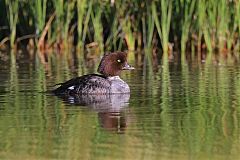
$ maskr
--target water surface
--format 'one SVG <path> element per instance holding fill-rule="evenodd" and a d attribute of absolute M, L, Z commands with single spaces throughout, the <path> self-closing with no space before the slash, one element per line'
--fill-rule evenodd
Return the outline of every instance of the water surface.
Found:
<path fill-rule="evenodd" d="M 202 61 L 192 61 L 161 63 L 153 69 L 147 65 L 143 67 L 136 67 L 136 71 L 123 73 L 122 77 L 129 85 L 131 89 L 131 95 L 96 96 L 84 97 L 57 97 L 44 92 L 52 88 L 54 84 L 67 80 L 72 77 L 94 72 L 97 66 L 86 67 L 86 63 L 79 62 L 76 67 L 63 58 L 57 56 L 57 63 L 52 63 L 47 66 L 42 65 L 37 58 L 22 56 L 15 61 L 10 58 L 6 60 L 1 60 L 0 75 L 0 159 L 123 159 L 219 159 L 228 159 L 235 160 L 239 159 L 240 141 L 240 63 L 235 61 L 216 60 Z"/>

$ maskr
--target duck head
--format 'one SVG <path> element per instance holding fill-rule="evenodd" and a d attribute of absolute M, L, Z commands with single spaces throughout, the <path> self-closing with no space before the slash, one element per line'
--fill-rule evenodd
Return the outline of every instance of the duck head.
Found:
<path fill-rule="evenodd" d="M 103 58 L 102 58 L 98 68 L 98 72 L 106 76 L 119 76 L 122 70 L 132 70 L 135 68 L 131 66 L 130 66 L 127 61 L 127 53 L 118 51 L 116 52 L 111 53 L 109 52 L 104 54 Z"/>

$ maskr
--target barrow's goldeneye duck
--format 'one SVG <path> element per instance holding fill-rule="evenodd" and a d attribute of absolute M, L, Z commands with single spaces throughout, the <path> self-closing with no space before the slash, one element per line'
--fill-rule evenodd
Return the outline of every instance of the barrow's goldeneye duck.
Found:
<path fill-rule="evenodd" d="M 59 87 L 52 91 L 54 94 L 58 95 L 69 94 L 67 95 L 78 94 L 105 94 L 126 93 L 130 93 L 130 89 L 127 83 L 125 82 L 119 77 L 122 70 L 130 70 L 135 69 L 129 65 L 127 61 L 127 53 L 118 51 L 117 52 L 109 53 L 105 53 L 99 65 L 98 70 L 99 74 L 91 74 L 85 75 L 71 79 L 63 83 L 58 84 L 56 85 L 60 85 Z"/>

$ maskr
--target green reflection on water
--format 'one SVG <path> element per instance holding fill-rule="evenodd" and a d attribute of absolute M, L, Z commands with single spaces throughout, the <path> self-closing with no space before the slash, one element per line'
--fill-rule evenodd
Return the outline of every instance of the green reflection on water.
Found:
<path fill-rule="evenodd" d="M 206 63 L 189 63 L 183 59 L 180 64 L 168 63 L 167 59 L 163 59 L 162 63 L 158 68 L 158 72 L 150 72 L 139 69 L 131 73 L 126 73 L 121 76 L 129 83 L 132 91 L 128 105 L 114 112 L 107 110 L 103 112 L 97 108 L 71 104 L 57 97 L 42 92 L 50 89 L 53 84 L 66 80 L 74 75 L 76 71 L 71 71 L 67 65 L 51 69 L 51 77 L 45 68 L 37 62 L 22 64 L 10 60 L 9 67 L 9 73 L 0 68 L 1 81 L 0 100 L 0 159 L 177 159 L 238 159 L 238 154 L 240 147 L 239 131 L 240 127 L 240 72 L 239 65 L 224 63 L 216 65 L 210 61 Z M 77 71 L 79 75 L 84 74 L 80 67 Z"/>

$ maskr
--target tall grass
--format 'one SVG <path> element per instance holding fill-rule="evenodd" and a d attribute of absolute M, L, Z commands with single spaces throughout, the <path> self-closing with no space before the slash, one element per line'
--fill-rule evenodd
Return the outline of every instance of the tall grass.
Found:
<path fill-rule="evenodd" d="M 158 3 L 152 2 L 152 12 L 156 26 L 158 33 L 160 37 L 161 42 L 164 54 L 165 52 L 166 54 L 168 50 L 169 38 L 170 25 L 172 12 L 172 1 L 164 0 L 162 0 Z M 158 14 L 159 12 L 160 16 Z"/>
<path fill-rule="evenodd" d="M 82 37 L 82 34 L 84 34 L 83 31 L 83 24 L 86 12 L 87 4 L 87 0 L 80 0 L 82 1 L 77 0 L 77 21 L 78 19 L 77 25 L 78 23 L 77 28 L 78 36 L 81 37 Z M 81 41 L 79 41 L 78 46 L 80 48 L 82 46 Z M 91 5 L 91 0 L 90 3 Z"/>
<path fill-rule="evenodd" d="M 79 39 L 80 39 L 79 41 L 84 44 L 84 43 L 86 39 L 87 33 L 89 29 L 89 23 L 92 10 L 93 0 L 90 0 L 89 4 L 88 2 L 88 7 L 85 18 L 84 22 L 83 26 L 84 25 L 82 33 L 82 37 L 80 33 L 79 37 L 80 35 Z M 79 21 L 78 24 L 79 25 L 81 25 Z"/>
<path fill-rule="evenodd" d="M 64 19 L 64 15 L 66 15 L 66 11 L 64 5 L 64 1 L 62 0 L 55 0 L 53 1 L 54 5 L 56 14 L 56 20 L 55 29 L 54 27 L 56 39 L 57 44 L 61 43 L 61 42 L 64 37 L 62 36 L 64 36 L 64 32 L 61 30 L 64 30 L 64 25 L 66 21 L 66 19 Z"/>
<path fill-rule="evenodd" d="M 101 54 L 103 51 L 103 28 L 101 24 L 101 18 L 102 12 L 103 12 L 101 7 L 97 7 L 96 8 L 95 11 L 91 13 L 91 17 L 93 25 L 94 31 L 94 41 L 97 42 L 100 49 Z M 99 3 L 97 6 L 99 5 L 100 6 Z"/>
<path fill-rule="evenodd" d="M 46 16 L 47 0 L 35 0 L 37 1 L 33 1 L 33 3 L 32 7 L 33 13 L 37 13 L 32 15 L 34 15 L 34 18 L 36 22 L 35 26 L 36 28 L 36 33 L 39 34 L 42 32 L 45 26 Z"/>
<path fill-rule="evenodd" d="M 71 35 L 70 30 L 70 26 L 71 28 L 70 24 L 72 19 L 74 15 L 74 7 L 76 2 L 74 1 L 76 0 L 72 0 L 67 3 L 65 3 L 66 13 L 67 11 L 66 16 L 66 22 L 64 24 L 64 44 L 67 45 L 69 41 L 70 42 L 72 41 L 68 40 L 71 38 L 69 36 Z M 71 26 L 74 27 L 74 25 Z"/>
<path fill-rule="evenodd" d="M 19 3 L 18 1 L 10 0 L 5 0 L 6 7 L 8 12 L 7 17 L 9 22 L 10 36 L 10 46 L 13 47 L 15 42 L 16 36 L 16 27 L 18 20 L 18 7 Z"/>
<path fill-rule="evenodd" d="M 107 50 L 127 49 L 133 51 L 144 48 L 151 48 L 166 53 L 172 51 L 170 44 L 174 44 L 174 50 L 181 50 L 183 54 L 191 50 L 205 51 L 208 50 L 211 54 L 215 51 L 222 51 L 227 52 L 240 50 L 239 30 L 240 30 L 240 1 L 220 0 L 221 1 L 210 0 L 203 0 L 199 1 L 193 0 L 181 0 L 173 1 L 161 0 L 149 1 L 127 0 L 123 3 L 118 1 L 110 1 L 84 0 L 80 1 L 76 0 L 65 1 L 61 0 L 38 0 L 28 3 L 28 0 L 18 1 L 6 0 L 3 4 L 6 9 L 0 11 L 1 12 L 8 15 L 8 24 L 1 24 L 1 26 L 8 26 L 9 32 L 10 46 L 15 45 L 15 39 L 30 34 L 38 34 L 37 41 L 41 39 L 40 36 L 46 34 L 42 38 L 47 45 L 45 49 L 52 49 L 57 48 L 63 51 L 70 44 L 82 49 L 89 43 L 95 42 L 100 49 L 100 52 Z M 56 17 L 51 23 L 46 24 L 54 12 Z M 7 41 L 6 37 L 1 37 L 1 45 Z M 23 14 L 29 18 L 17 15 Z M 28 7 L 33 9 L 27 9 Z"/>
<path fill-rule="evenodd" d="M 230 51 L 233 47 L 235 50 L 239 50 L 239 48 L 235 48 L 239 42 L 240 41 L 235 38 L 236 35 L 240 36 L 238 31 L 239 27 L 237 27 L 238 19 L 238 12 L 237 7 L 239 2 L 237 1 L 231 1 L 223 0 L 217 1 L 211 0 L 209 1 L 198 1 L 198 8 L 197 12 L 198 16 L 198 22 L 199 34 L 198 36 L 199 40 L 199 44 L 203 35 L 206 46 L 209 51 L 212 52 L 215 50 L 223 51 L 226 50 Z"/>
<path fill-rule="evenodd" d="M 196 0 L 191 0 L 193 1 L 188 0 L 184 0 L 186 1 L 179 1 L 178 7 L 179 14 L 183 14 L 180 16 L 182 17 L 181 21 L 180 26 L 175 26 L 177 27 L 181 27 L 181 53 L 184 54 L 185 54 L 187 42 L 189 37 L 191 24 L 192 22 L 193 15 L 196 4 Z"/>
<path fill-rule="evenodd" d="M 122 35 L 121 35 L 124 39 L 126 43 L 126 45 L 130 51 L 134 51 L 135 49 L 135 44 L 137 40 L 136 31 L 135 33 L 136 25 L 136 21 L 134 21 L 138 18 L 134 15 L 135 14 L 130 12 L 132 11 L 127 9 L 130 7 L 129 4 L 125 5 L 127 4 L 119 3 L 120 2 L 116 3 L 116 17 L 118 17 L 119 21 L 120 28 L 122 31 Z M 136 4 L 134 3 L 131 5 L 136 6 Z M 134 16 L 134 20 L 133 18 Z"/>

